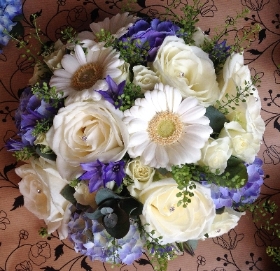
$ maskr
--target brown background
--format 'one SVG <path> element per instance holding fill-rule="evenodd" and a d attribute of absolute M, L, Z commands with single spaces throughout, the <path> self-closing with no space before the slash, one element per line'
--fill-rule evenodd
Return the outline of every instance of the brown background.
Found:
<path fill-rule="evenodd" d="M 12 154 L 7 152 L 4 146 L 7 139 L 15 134 L 15 128 L 13 122 L 13 116 L 18 104 L 18 89 L 24 88 L 32 74 L 32 62 L 20 57 L 21 52 L 15 49 L 15 44 L 11 41 L 0 56 L 0 121 L 1 125 L 0 146 L 0 270 L 11 271 L 24 271 L 89 270 L 111 270 L 110 265 L 94 262 L 74 252 L 70 243 L 66 240 L 62 242 L 58 239 L 56 233 L 47 239 L 42 239 L 37 233 L 43 222 L 39 220 L 24 208 L 19 206 L 18 201 L 20 195 L 17 184 L 20 179 L 13 173 L 16 162 Z M 264 160 L 265 182 L 261 197 L 279 201 L 280 183 L 280 68 L 276 69 L 280 62 L 280 0 L 201 0 L 202 7 L 199 17 L 201 21 L 198 26 L 213 35 L 215 26 L 223 25 L 225 21 L 245 7 L 249 8 L 251 12 L 246 20 L 242 19 L 237 30 L 254 22 L 260 23 L 263 30 L 260 35 L 254 35 L 250 51 L 246 50 L 245 54 L 246 62 L 252 70 L 253 74 L 258 73 L 261 77 L 262 83 L 259 89 L 263 107 L 262 116 L 266 123 L 266 130 L 259 156 Z M 199 242 L 195 256 L 184 255 L 169 263 L 168 270 L 180 271 L 245 271 L 249 270 L 264 271 L 279 270 L 266 255 L 264 246 L 275 244 L 274 236 L 260 228 L 261 222 L 253 224 L 251 216 L 248 212 L 247 215 L 242 217 L 240 223 L 230 235 L 225 234 L 221 243 L 211 239 Z M 79 30 L 86 29 L 91 19 L 102 19 L 120 11 L 121 6 L 128 1 L 114 0 L 101 1 L 87 0 L 47 0 L 43 1 L 25 0 L 23 5 L 25 33 L 32 31 L 29 14 L 36 12 L 42 13 L 37 21 L 45 35 L 52 40 L 57 39 L 62 28 L 68 24 Z M 164 11 L 164 6 L 169 5 L 175 1 L 169 0 L 145 1 L 138 0 L 134 8 L 149 15 L 154 15 Z M 118 266 L 115 270 L 154 270 L 145 254 L 141 259 L 130 266 Z M 181 1 L 175 12 L 188 1 Z M 230 36 L 234 36 L 237 31 L 232 31 Z"/>

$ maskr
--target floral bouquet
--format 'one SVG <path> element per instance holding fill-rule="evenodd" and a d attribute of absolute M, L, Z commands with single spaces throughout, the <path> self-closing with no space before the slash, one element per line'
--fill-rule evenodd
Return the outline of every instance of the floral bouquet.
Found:
<path fill-rule="evenodd" d="M 16 172 L 22 179 L 19 183 L 19 188 L 24 198 L 24 205 L 39 218 L 44 220 L 46 227 L 40 230 L 42 236 L 57 231 L 61 239 L 70 238 L 76 251 L 94 260 L 116 264 L 131 264 L 145 252 L 151 255 L 162 270 L 166 269 L 168 260 L 185 251 L 192 254 L 198 240 L 220 236 L 236 226 L 246 205 L 253 203 L 259 195 L 263 180 L 262 161 L 256 157 L 259 150 L 265 126 L 260 114 L 261 104 L 256 85 L 259 78 L 251 77 L 249 68 L 245 65 L 240 43 L 236 39 L 231 46 L 219 34 L 211 38 L 196 26 L 196 6 L 185 6 L 182 16 L 171 14 L 165 18 L 140 18 L 128 13 L 118 14 L 101 22 L 89 24 L 91 30 L 77 33 L 71 28 L 64 29 L 61 40 L 42 42 L 41 61 L 37 61 L 29 85 L 21 93 L 20 102 L 15 118 L 19 138 L 9 139 L 7 149 L 15 152 L 15 156 L 26 163 L 16 168 Z M 19 40 L 19 47 L 27 46 L 23 40 Z"/>

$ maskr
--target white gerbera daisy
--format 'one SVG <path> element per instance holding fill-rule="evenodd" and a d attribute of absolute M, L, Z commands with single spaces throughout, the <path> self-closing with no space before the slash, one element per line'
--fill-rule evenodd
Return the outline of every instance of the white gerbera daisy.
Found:
<path fill-rule="evenodd" d="M 91 23 L 90 26 L 92 32 L 86 31 L 84 31 L 78 34 L 78 39 L 89 39 L 98 42 L 98 37 L 95 35 L 98 33 L 102 30 L 109 33 L 116 38 L 120 38 L 122 36 L 127 33 L 129 27 L 130 27 L 139 19 L 136 17 L 131 15 L 130 16 L 128 12 L 122 14 L 118 14 L 109 19 L 110 18 L 106 18 L 102 21 L 97 23 Z"/>
<path fill-rule="evenodd" d="M 154 90 L 145 92 L 145 98 L 137 99 L 134 106 L 124 112 L 124 121 L 127 125 L 130 136 L 128 151 L 130 157 L 134 158 L 139 156 L 143 164 L 158 168 L 160 167 L 170 169 L 172 165 L 179 165 L 187 163 L 196 163 L 201 157 L 201 150 L 212 133 L 212 128 L 209 126 L 210 120 L 204 115 L 206 110 L 195 97 L 188 97 L 183 100 L 179 90 L 169 86 L 160 83 L 155 85 Z"/>
<path fill-rule="evenodd" d="M 83 90 L 92 92 L 94 90 L 103 90 L 107 86 L 105 79 L 108 74 L 114 79 L 122 74 L 120 68 L 124 61 L 119 58 L 119 54 L 112 48 L 101 48 L 93 50 L 88 49 L 86 54 L 80 45 L 75 45 L 75 53 L 72 55 L 68 54 L 63 57 L 61 61 L 62 69 L 55 70 L 50 82 L 50 87 L 56 87 L 57 92 L 63 92 L 63 96 L 72 96 Z"/>

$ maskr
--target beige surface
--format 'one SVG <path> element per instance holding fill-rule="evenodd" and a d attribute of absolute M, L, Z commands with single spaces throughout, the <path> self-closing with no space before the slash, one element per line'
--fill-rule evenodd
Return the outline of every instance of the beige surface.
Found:
<path fill-rule="evenodd" d="M 15 134 L 15 129 L 12 117 L 18 105 L 18 90 L 25 87 L 32 72 L 32 63 L 20 57 L 19 51 L 14 48 L 14 43 L 10 42 L 0 57 L 0 117 L 1 126 L 0 161 L 1 165 L 0 170 L 0 270 L 10 271 L 69 270 L 110 270 L 110 266 L 99 263 L 93 263 L 72 251 L 72 246 L 68 241 L 60 242 L 55 234 L 48 239 L 41 239 L 36 232 L 44 224 L 23 207 L 13 208 L 15 199 L 20 196 L 17 184 L 19 179 L 14 173 L 15 159 L 4 148 L 5 141 Z M 266 123 L 267 128 L 259 156 L 265 161 L 264 168 L 266 176 L 263 192 L 264 197 L 270 197 L 275 200 L 279 197 L 280 183 L 280 71 L 276 66 L 280 61 L 280 33 L 279 24 L 280 2 L 276 0 L 237 0 L 233 1 L 225 0 L 201 0 L 204 4 L 199 17 L 201 21 L 200 26 L 203 30 L 210 30 L 210 36 L 214 31 L 214 26 L 223 25 L 227 15 L 232 16 L 246 6 L 251 10 L 248 20 L 242 20 L 239 29 L 254 21 L 259 22 L 264 30 L 262 38 L 256 35 L 251 47 L 256 51 L 246 52 L 245 56 L 253 74 L 257 71 L 262 77 L 262 83 L 259 89 L 263 107 L 262 115 Z M 260 229 L 260 224 L 253 223 L 249 213 L 241 219 L 240 224 L 230 235 L 226 234 L 219 241 L 210 239 L 199 244 L 194 257 L 187 255 L 178 258 L 169 264 L 168 270 L 185 271 L 219 271 L 254 270 L 263 271 L 280 270 L 280 268 L 275 267 L 265 253 L 265 246 L 273 243 L 274 237 L 268 233 Z M 91 15 L 94 16 L 98 13 L 101 18 L 118 12 L 122 1 L 111 0 L 105 1 L 52 0 L 38 1 L 26 0 L 23 7 L 25 18 L 26 34 L 32 27 L 29 18 L 30 14 L 42 10 L 41 17 L 37 20 L 41 28 L 49 38 L 54 39 L 58 37 L 59 30 L 68 23 L 78 30 L 87 27 Z M 169 4 L 174 1 L 167 0 L 159 1 L 138 1 L 142 6 L 135 6 L 142 12 L 150 15 L 163 10 L 162 5 Z M 123 270 L 153 270 L 144 254 L 142 259 L 130 267 L 124 266 L 115 268 Z M 59 248 L 65 253 L 58 254 Z"/>

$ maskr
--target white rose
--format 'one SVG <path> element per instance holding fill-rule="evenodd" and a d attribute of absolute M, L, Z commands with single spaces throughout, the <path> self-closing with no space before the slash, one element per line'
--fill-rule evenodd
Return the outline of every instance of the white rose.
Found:
<path fill-rule="evenodd" d="M 235 121 L 232 121 L 224 124 L 224 128 L 221 131 L 219 137 L 223 138 L 224 137 L 228 137 L 230 140 L 230 146 L 232 150 L 232 155 L 233 155 L 239 158 L 248 163 L 253 163 L 258 152 L 260 148 L 260 141 L 259 139 L 255 137 L 253 133 L 249 133 L 244 130 L 239 123 Z"/>
<path fill-rule="evenodd" d="M 139 158 L 137 158 L 127 163 L 125 170 L 126 174 L 134 181 L 133 184 L 132 184 L 127 187 L 132 197 L 138 198 L 140 192 L 147 187 L 152 183 L 155 172 L 154 168 L 152 168 L 143 164 L 142 163 Z"/>
<path fill-rule="evenodd" d="M 39 159 L 30 160 L 30 164 L 25 164 L 15 169 L 16 174 L 22 178 L 18 185 L 21 193 L 24 197 L 24 205 L 26 208 L 40 219 L 44 219 L 48 229 L 49 234 L 57 230 L 59 234 L 60 239 L 64 239 L 68 237 L 67 223 L 70 216 L 70 209 L 69 211 L 70 204 L 59 192 L 67 185 L 67 181 L 61 177 L 57 170 L 55 163 L 40 157 Z"/>
<path fill-rule="evenodd" d="M 119 84 L 124 81 L 124 80 L 129 81 L 130 74 L 129 67 L 130 69 L 130 64 L 126 62 L 123 62 L 125 63 L 118 68 L 121 70 L 121 75 L 115 78 L 114 77 L 114 81 L 118 84 Z"/>
<path fill-rule="evenodd" d="M 55 42 L 54 47 L 54 52 L 49 55 L 45 57 L 44 56 L 44 61 L 51 70 L 53 71 L 56 69 L 60 69 L 62 68 L 61 63 L 61 61 L 64 55 L 66 50 L 66 47 L 59 39 Z"/>
<path fill-rule="evenodd" d="M 62 176 L 67 179 L 73 178 L 82 173 L 80 163 L 85 163 L 98 160 L 106 163 L 112 161 L 117 161 L 122 159 L 127 150 L 128 140 L 128 131 L 122 120 L 123 115 L 121 111 L 117 110 L 108 102 L 101 100 L 97 102 L 77 102 L 60 109 L 53 121 L 53 125 L 46 135 L 46 139 L 48 143 L 57 156 L 56 162 L 59 171 Z"/>
<path fill-rule="evenodd" d="M 245 212 L 237 212 L 235 211 L 231 208 L 225 208 L 224 212 L 222 214 L 218 214 L 216 215 L 210 230 L 208 233 L 209 238 L 217 237 L 222 235 L 228 232 L 235 227 L 236 227 L 242 215 L 245 215 Z"/>
<path fill-rule="evenodd" d="M 215 140 L 211 138 L 207 142 L 202 150 L 202 157 L 200 161 L 199 162 L 200 165 L 203 165 L 208 166 L 211 172 L 216 173 L 217 170 L 219 170 L 219 174 L 222 174 L 227 166 L 227 162 L 230 157 L 232 153 L 232 151 L 230 148 L 230 139 L 227 137 L 223 138 L 220 138 Z"/>
<path fill-rule="evenodd" d="M 164 40 L 158 51 L 157 55 L 153 63 L 150 63 L 151 69 L 157 73 L 162 83 L 179 89 L 183 97 L 194 96 L 205 105 L 211 105 L 218 99 L 220 91 L 218 87 L 214 66 L 207 53 L 205 53 L 200 47 L 186 45 L 182 39 L 174 36 L 167 36 Z"/>
<path fill-rule="evenodd" d="M 134 75 L 133 82 L 134 84 L 141 87 L 141 89 L 142 93 L 143 93 L 150 90 L 151 92 L 154 88 L 155 84 L 160 83 L 160 79 L 158 77 L 155 72 L 146 67 L 141 65 L 138 65 L 133 67 L 133 71 Z"/>
<path fill-rule="evenodd" d="M 98 208 L 97 207 L 95 199 L 96 192 L 90 193 L 89 190 L 88 183 L 84 181 L 81 181 L 75 188 L 75 192 L 73 195 L 79 204 L 85 205 L 89 205 L 94 209 Z"/>
<path fill-rule="evenodd" d="M 249 91 L 254 94 L 247 97 L 244 97 L 246 101 L 244 102 L 240 101 L 239 105 L 235 105 L 234 111 L 229 108 L 229 114 L 226 116 L 228 120 L 233 121 L 237 121 L 242 127 L 246 131 L 254 134 L 254 136 L 260 140 L 262 139 L 265 128 L 265 124 L 260 114 L 261 108 L 261 103 L 259 95 L 257 89 L 252 84 L 250 71 L 248 66 L 244 65 L 244 59 L 243 54 L 236 53 L 238 54 L 234 54 L 227 59 L 223 68 L 222 77 L 219 78 L 219 84 L 221 88 L 221 92 L 219 100 L 225 102 L 227 101 L 226 96 L 235 97 L 236 95 L 237 87 L 243 91 L 245 87 L 249 87 Z"/>
<path fill-rule="evenodd" d="M 177 203 L 179 199 L 176 195 L 180 191 L 177 187 L 177 183 L 172 178 L 168 178 L 153 183 L 139 194 L 139 200 L 144 204 L 141 219 L 143 225 L 147 223 L 146 228 L 147 232 L 155 231 L 154 237 L 162 236 L 161 243 L 164 244 L 176 242 L 183 242 L 189 240 L 201 239 L 210 229 L 215 216 L 215 206 L 211 197 L 211 190 L 197 183 L 196 183 L 196 189 L 193 190 L 194 195 L 186 208 L 185 209 L 182 205 L 178 208 Z"/>

